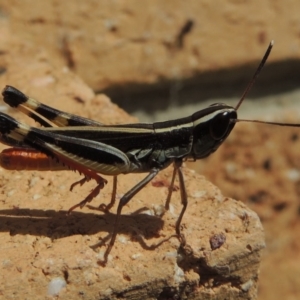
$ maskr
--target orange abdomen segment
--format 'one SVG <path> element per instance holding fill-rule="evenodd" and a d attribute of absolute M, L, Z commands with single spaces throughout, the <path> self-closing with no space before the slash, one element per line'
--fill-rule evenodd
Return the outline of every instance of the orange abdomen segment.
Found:
<path fill-rule="evenodd" d="M 13 148 L 9 148 L 4 150 L 0 154 L 0 164 L 2 168 L 9 170 L 37 170 L 41 171 L 58 170 L 68 170 L 69 168 L 60 163 L 56 160 L 50 157 L 45 154 L 38 151 L 31 149 Z"/>

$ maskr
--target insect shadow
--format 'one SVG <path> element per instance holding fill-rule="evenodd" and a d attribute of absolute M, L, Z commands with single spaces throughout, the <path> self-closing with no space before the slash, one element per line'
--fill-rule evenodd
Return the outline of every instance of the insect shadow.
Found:
<path fill-rule="evenodd" d="M 104 214 L 99 214 L 75 211 L 70 215 L 66 216 L 68 211 L 45 210 L 16 208 L 14 209 L 6 209 L 0 210 L 0 232 L 9 232 L 11 236 L 19 234 L 24 235 L 28 234 L 38 236 L 45 236 L 54 239 L 58 239 L 74 235 L 88 235 L 99 234 L 100 231 L 109 233 L 99 241 L 96 245 L 90 245 L 92 249 L 96 250 L 109 240 L 112 232 L 115 218 L 115 214 L 109 212 Z M 120 221 L 119 234 L 123 234 L 129 237 L 130 240 L 139 242 L 144 249 L 153 250 L 173 236 L 167 238 L 156 244 L 148 245 L 147 240 L 160 236 L 160 230 L 164 227 L 164 222 L 161 218 L 142 213 L 144 211 L 140 209 L 129 215 L 120 215 Z"/>

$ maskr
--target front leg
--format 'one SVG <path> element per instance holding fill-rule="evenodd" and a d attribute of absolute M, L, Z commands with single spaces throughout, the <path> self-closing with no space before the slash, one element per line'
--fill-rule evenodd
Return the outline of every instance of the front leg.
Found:
<path fill-rule="evenodd" d="M 180 242 L 182 247 L 185 246 L 186 242 L 184 235 L 184 234 L 181 233 L 181 223 L 182 219 L 187 207 L 188 203 L 188 201 L 187 194 L 182 171 L 182 161 L 180 160 L 181 161 L 176 161 L 174 164 L 174 169 L 176 168 L 178 172 L 180 188 L 181 200 L 182 205 L 182 209 L 178 218 L 176 222 L 175 229 Z"/>
<path fill-rule="evenodd" d="M 142 189 L 157 175 L 160 170 L 161 169 L 153 169 L 146 177 L 135 186 L 131 189 L 121 198 L 119 203 L 118 206 L 114 224 L 113 229 L 112 236 L 109 243 L 104 255 L 104 261 L 100 263 L 106 265 L 108 258 L 108 256 L 111 251 L 116 239 L 117 233 L 118 232 L 119 220 L 121 213 L 122 209 L 132 198 L 134 196 Z"/>

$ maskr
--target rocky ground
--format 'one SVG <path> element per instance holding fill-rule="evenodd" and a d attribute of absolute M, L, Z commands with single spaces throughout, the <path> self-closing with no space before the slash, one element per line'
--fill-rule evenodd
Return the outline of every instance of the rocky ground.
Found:
<path fill-rule="evenodd" d="M 100 241 L 109 239 L 116 209 L 107 214 L 91 209 L 110 199 L 111 181 L 92 203 L 93 207 L 77 210 L 66 218 L 67 209 L 81 200 L 95 186 L 91 182 L 69 193 L 69 185 L 79 179 L 79 174 L 71 172 L 6 171 L 0 168 L 1 219 L 0 226 L 0 295 L 5 299 L 42 299 L 54 297 L 71 299 L 256 299 L 258 290 L 258 299 L 298 299 L 300 282 L 299 252 L 300 140 L 299 129 L 282 128 L 259 124 L 238 123 L 224 145 L 208 159 L 185 165 L 184 173 L 190 203 L 183 220 L 183 228 L 189 247 L 182 253 L 177 238 L 172 238 L 158 247 L 160 241 L 174 234 L 174 224 L 180 210 L 180 192 L 174 191 L 171 210 L 163 214 L 162 206 L 166 196 L 172 170 L 168 168 L 134 198 L 125 208 L 118 237 L 105 269 L 100 264 L 105 247 L 90 248 Z M 137 118 L 129 115 L 112 102 L 117 103 L 128 112 L 144 121 L 163 120 L 188 115 L 212 102 L 224 102 L 234 106 L 271 39 L 275 39 L 275 48 L 253 91 L 239 110 L 239 117 L 300 123 L 298 82 L 300 66 L 299 57 L 298 1 L 275 5 L 263 0 L 260 7 L 244 2 L 228 2 L 217 9 L 204 1 L 188 1 L 188 5 L 181 6 L 180 1 L 162 5 L 160 1 L 145 2 L 142 8 L 139 1 L 102 3 L 88 0 L 77 5 L 68 1 L 0 1 L 0 87 L 9 84 L 17 87 L 27 94 L 51 106 L 108 124 L 136 122 Z M 117 198 L 142 179 L 143 175 L 120 176 Z M 35 124 L 25 116 L 1 104 L 1 111 L 31 125 Z"/>

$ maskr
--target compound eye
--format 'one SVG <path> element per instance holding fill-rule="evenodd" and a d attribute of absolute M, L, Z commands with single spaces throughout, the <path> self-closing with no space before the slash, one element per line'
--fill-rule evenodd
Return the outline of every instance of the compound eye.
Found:
<path fill-rule="evenodd" d="M 217 115 L 211 120 L 210 127 L 210 133 L 212 138 L 216 140 L 220 140 L 221 139 L 227 134 L 229 125 L 230 123 L 230 113 L 228 112 L 224 112 Z"/>

